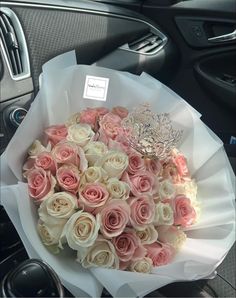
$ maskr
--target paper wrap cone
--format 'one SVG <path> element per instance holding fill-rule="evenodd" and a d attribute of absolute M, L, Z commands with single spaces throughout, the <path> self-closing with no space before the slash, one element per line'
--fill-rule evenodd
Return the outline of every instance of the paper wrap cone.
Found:
<path fill-rule="evenodd" d="M 129 297 L 142 296 L 169 283 L 213 277 L 217 266 L 221 263 L 235 241 L 235 178 L 222 144 L 218 137 L 199 119 L 201 115 L 179 96 L 160 82 L 146 74 L 136 76 L 131 74 L 93 66 L 76 65 L 74 52 L 70 52 L 53 59 L 43 66 L 41 88 L 27 115 L 10 142 L 2 159 L 3 182 L 6 186 L 2 187 L 2 203 L 16 228 L 30 257 L 39 257 L 48 263 L 57 273 L 65 286 L 76 296 L 87 296 L 99 297 L 104 286 L 113 296 L 122 297 Z M 75 260 L 75 252 L 66 249 L 59 255 L 53 255 L 44 247 L 36 231 L 37 217 L 36 208 L 28 195 L 27 186 L 22 179 L 22 166 L 26 157 L 27 150 L 34 140 L 40 137 L 47 126 L 55 124 L 64 123 L 70 115 L 87 107 L 104 107 L 111 108 L 116 105 L 124 106 L 129 109 L 146 102 L 150 104 L 154 112 L 159 113 L 168 112 L 175 127 L 184 131 L 182 140 L 179 147 L 188 160 L 189 169 L 198 186 L 198 193 L 197 198 L 201 205 L 201 216 L 199 222 L 186 229 L 187 240 L 183 248 L 177 255 L 171 264 L 155 268 L 152 274 L 143 274 L 100 268 L 84 269 Z M 92 76 L 108 79 L 107 97 L 103 101 L 85 98 L 85 85 L 87 76 Z M 7 185 L 16 183 L 12 177 L 16 177 L 17 185 Z"/>

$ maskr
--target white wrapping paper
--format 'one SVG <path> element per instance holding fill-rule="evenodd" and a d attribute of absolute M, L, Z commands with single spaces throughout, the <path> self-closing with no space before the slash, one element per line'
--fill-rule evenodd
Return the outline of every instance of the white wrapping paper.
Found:
<path fill-rule="evenodd" d="M 73 51 L 55 58 L 44 65 L 43 70 L 41 88 L 26 117 L 9 144 L 2 160 L 4 166 L 1 170 L 5 179 L 1 184 L 12 184 L 12 172 L 18 181 L 22 181 L 22 165 L 26 156 L 27 149 L 35 139 L 40 137 L 44 128 L 53 124 L 63 123 L 72 114 L 87 107 L 94 107 L 105 106 L 110 108 L 116 105 L 124 106 L 129 109 L 141 103 L 149 102 L 154 112 L 168 112 L 176 128 L 184 129 L 183 138 L 179 147 L 188 159 L 190 170 L 198 185 L 198 199 L 201 203 L 202 215 L 198 223 L 188 228 L 186 232 L 188 237 L 184 247 L 171 264 L 155 268 L 152 274 L 147 275 L 108 269 L 96 268 L 85 270 L 75 261 L 75 253 L 64 250 L 58 257 L 50 254 L 41 242 L 36 230 L 37 214 L 34 206 L 28 196 L 26 184 L 21 182 L 17 185 L 2 187 L 2 202 L 17 230 L 25 246 L 30 257 L 38 257 L 49 263 L 58 274 L 65 286 L 76 296 L 100 296 L 103 285 L 113 296 L 128 297 L 142 296 L 158 288 L 175 281 L 192 280 L 212 277 L 216 268 L 220 264 L 235 241 L 235 178 L 221 142 L 218 138 L 200 119 L 200 114 L 175 93 L 155 79 L 146 74 L 138 76 L 93 66 L 75 65 L 75 56 Z M 86 75 L 109 78 L 109 83 L 106 101 L 100 101 L 83 98 L 83 94 Z"/>

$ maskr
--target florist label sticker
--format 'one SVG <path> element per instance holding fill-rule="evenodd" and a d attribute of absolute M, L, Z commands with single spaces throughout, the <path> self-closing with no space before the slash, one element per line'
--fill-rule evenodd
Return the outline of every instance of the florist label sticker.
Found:
<path fill-rule="evenodd" d="M 109 82 L 109 78 L 100 77 L 92 76 L 87 75 L 86 78 L 84 92 L 83 97 L 89 99 L 99 100 L 102 101 L 106 101 L 108 86 Z"/>

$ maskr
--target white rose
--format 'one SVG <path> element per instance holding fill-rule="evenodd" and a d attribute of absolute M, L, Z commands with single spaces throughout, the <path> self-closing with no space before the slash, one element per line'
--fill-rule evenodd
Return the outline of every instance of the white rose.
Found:
<path fill-rule="evenodd" d="M 75 249 L 73 250 L 78 250 L 82 247 L 83 248 L 93 245 L 98 236 L 98 232 L 100 227 L 100 216 L 99 214 L 95 217 L 91 214 L 83 211 L 79 211 L 72 215 L 65 225 L 61 236 L 60 243 L 60 247 L 62 247 L 62 243 L 67 242 L 70 248 Z"/>
<path fill-rule="evenodd" d="M 128 184 L 122 181 L 120 181 L 116 178 L 110 178 L 107 183 L 107 189 L 110 194 L 111 198 L 124 200 L 128 199 L 130 191 L 130 188 Z"/>
<path fill-rule="evenodd" d="M 39 216 L 42 221 L 47 224 L 57 224 L 58 220 L 62 220 L 67 219 L 71 217 L 71 215 L 75 213 L 77 208 L 78 208 L 77 198 L 73 195 L 66 192 L 58 192 L 50 196 L 42 202 L 38 210 Z"/>
<path fill-rule="evenodd" d="M 90 166 L 93 166 L 97 160 L 101 158 L 106 152 L 107 154 L 108 149 L 106 145 L 102 142 L 96 141 L 91 141 L 93 142 L 89 142 L 84 148 L 85 155 L 87 159 Z"/>
<path fill-rule="evenodd" d="M 157 241 L 158 237 L 158 233 L 153 224 L 146 226 L 145 229 L 137 231 L 136 230 L 136 234 L 140 239 L 142 244 L 151 244 Z"/>
<path fill-rule="evenodd" d="M 151 258 L 145 257 L 142 259 L 140 259 L 132 262 L 129 267 L 130 271 L 134 272 L 143 273 L 151 273 L 153 267 Z"/>
<path fill-rule="evenodd" d="M 184 183 L 179 183 L 174 185 L 176 194 L 177 195 L 181 194 L 184 195 L 192 201 L 192 202 L 196 200 L 197 194 L 197 185 L 194 179 L 189 181 L 185 181 Z"/>
<path fill-rule="evenodd" d="M 180 250 L 187 238 L 185 233 L 178 227 L 168 225 L 165 225 L 157 227 L 158 235 L 158 240 L 164 243 L 167 243 L 173 246 L 176 250 Z"/>
<path fill-rule="evenodd" d="M 119 267 L 119 259 L 117 255 L 114 247 L 111 241 L 105 239 L 100 236 L 91 247 L 89 247 L 86 253 L 86 255 L 82 260 L 82 266 L 86 268 L 93 267 L 100 267 L 118 269 Z M 78 252 L 79 257 L 80 256 L 80 252 Z"/>
<path fill-rule="evenodd" d="M 60 224 L 54 225 L 47 225 L 40 220 L 39 220 L 37 228 L 39 234 L 44 245 L 49 246 L 58 245 L 60 237 L 62 233 L 64 225 L 66 221 L 59 221 Z"/>
<path fill-rule="evenodd" d="M 174 221 L 174 214 L 173 210 L 169 204 L 167 203 L 158 202 L 155 206 L 155 210 L 154 225 L 173 225 Z"/>
<path fill-rule="evenodd" d="M 159 196 L 161 200 L 165 199 L 169 199 L 174 197 L 173 196 L 175 195 L 175 189 L 173 185 L 170 180 L 167 179 L 160 182 L 159 187 Z"/>
<path fill-rule="evenodd" d="M 35 140 L 29 148 L 27 154 L 28 152 L 29 156 L 34 157 L 38 155 L 42 152 L 46 151 L 50 151 L 50 145 L 49 145 L 46 147 L 43 146 L 39 140 Z"/>
<path fill-rule="evenodd" d="M 93 137 L 95 133 L 93 131 L 90 125 L 86 124 L 75 124 L 68 127 L 68 131 L 67 140 L 77 143 L 78 145 L 82 147 L 86 145 Z"/>
<path fill-rule="evenodd" d="M 108 174 L 108 175 L 110 178 L 115 177 L 119 179 L 128 166 L 128 157 L 125 153 L 118 151 L 113 150 L 109 151 L 95 163 L 95 166 L 101 166 Z"/>
<path fill-rule="evenodd" d="M 90 183 L 95 183 L 99 182 L 102 183 L 107 180 L 107 174 L 104 170 L 103 168 L 99 167 L 89 167 L 84 173 L 82 177 L 81 178 L 80 187 L 83 187 L 85 184 Z"/>
<path fill-rule="evenodd" d="M 80 122 L 80 113 L 76 113 L 74 114 L 68 118 L 68 119 L 65 124 L 66 127 L 68 127 L 72 125 L 77 124 Z"/>

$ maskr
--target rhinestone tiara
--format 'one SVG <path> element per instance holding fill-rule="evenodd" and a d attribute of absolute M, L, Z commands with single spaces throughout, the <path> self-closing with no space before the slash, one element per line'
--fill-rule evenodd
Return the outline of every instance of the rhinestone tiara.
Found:
<path fill-rule="evenodd" d="M 125 136 L 130 146 L 141 154 L 149 158 L 154 159 L 158 159 L 163 161 L 167 160 L 170 156 L 172 149 L 177 146 L 182 136 L 183 132 L 182 130 L 177 130 L 173 129 L 171 120 L 168 113 L 158 114 L 151 111 L 150 104 L 146 103 L 140 105 L 132 110 L 127 117 L 122 120 L 122 127 L 123 127 Z"/>

